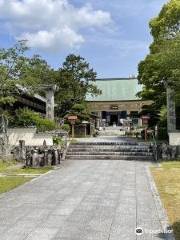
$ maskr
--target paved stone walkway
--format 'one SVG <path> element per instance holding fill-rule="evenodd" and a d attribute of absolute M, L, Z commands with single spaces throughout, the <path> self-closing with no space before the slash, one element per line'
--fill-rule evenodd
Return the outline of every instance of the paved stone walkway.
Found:
<path fill-rule="evenodd" d="M 147 176 L 145 167 L 150 163 L 129 161 L 120 161 L 96 160 L 90 161 L 66 161 L 62 164 L 60 169 L 54 171 L 24 185 L 8 193 L 1 195 L 0 200 L 0 239 L 3 240 L 97 240 L 129 240 L 142 239 L 146 240 L 155 239 L 163 239 L 163 236 L 156 234 L 144 234 L 141 236 L 136 236 L 135 231 L 137 225 L 148 231 L 152 230 L 161 231 L 161 227 Z"/>

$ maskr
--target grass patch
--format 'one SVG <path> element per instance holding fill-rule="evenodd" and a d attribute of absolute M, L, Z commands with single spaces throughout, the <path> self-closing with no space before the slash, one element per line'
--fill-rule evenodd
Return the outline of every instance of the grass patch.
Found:
<path fill-rule="evenodd" d="M 25 183 L 26 182 L 32 180 L 30 179 L 37 177 L 35 176 L 26 177 L 22 176 L 18 176 L 18 174 L 43 174 L 53 169 L 53 168 L 54 167 L 50 166 L 39 168 L 28 168 L 30 167 L 25 168 L 20 165 L 19 164 L 18 162 L 14 161 L 0 161 L 0 174 L 5 174 L 12 175 L 14 176 L 0 176 L 0 193 L 6 192 L 16 187 Z"/>
<path fill-rule="evenodd" d="M 153 167 L 152 169 L 152 173 L 154 178 L 163 203 L 167 211 L 168 216 L 170 222 L 173 227 L 176 239 L 176 240 L 180 240 L 180 161 L 173 161 L 171 162 L 166 162 L 161 164 L 160 167 Z"/>
<path fill-rule="evenodd" d="M 43 174 L 53 169 L 53 167 L 51 166 L 46 166 L 48 167 L 36 168 L 28 168 L 30 167 L 26 168 L 22 168 L 13 170 L 13 173 L 18 174 Z"/>
<path fill-rule="evenodd" d="M 2 173 L 8 169 L 10 167 L 12 167 L 16 165 L 17 164 L 16 161 L 4 161 L 0 160 L 0 173 Z"/>
<path fill-rule="evenodd" d="M 172 161 L 170 162 L 165 162 L 161 164 L 161 168 L 162 167 L 165 169 L 179 168 L 180 168 L 180 161 Z"/>
<path fill-rule="evenodd" d="M 47 166 L 38 168 L 24 167 L 19 165 L 18 167 L 18 165 L 19 163 L 15 161 L 0 161 L 0 173 L 11 174 L 43 174 L 53 169 L 53 167 L 51 166 Z"/>
<path fill-rule="evenodd" d="M 26 179 L 28 178 L 17 176 L 19 177 L 0 177 L 0 193 L 3 193 L 13 189 L 14 188 L 25 183 L 30 180 L 32 179 L 30 178 Z"/>

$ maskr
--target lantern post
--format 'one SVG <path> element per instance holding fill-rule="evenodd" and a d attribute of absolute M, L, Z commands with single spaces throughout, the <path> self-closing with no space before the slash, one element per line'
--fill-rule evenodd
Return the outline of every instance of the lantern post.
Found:
<path fill-rule="evenodd" d="M 145 115 L 141 117 L 143 126 L 145 126 L 145 141 L 147 141 L 147 131 L 148 125 L 150 118 L 148 115 Z"/>
<path fill-rule="evenodd" d="M 77 116 L 73 115 L 72 116 L 68 116 L 68 121 L 70 122 L 72 129 L 72 138 L 74 138 L 74 126 L 76 122 L 77 118 Z"/>

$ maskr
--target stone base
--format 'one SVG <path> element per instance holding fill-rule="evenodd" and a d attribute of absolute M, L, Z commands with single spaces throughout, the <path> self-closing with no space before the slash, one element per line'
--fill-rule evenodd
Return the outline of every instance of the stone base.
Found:
<path fill-rule="evenodd" d="M 169 145 L 174 146 L 180 146 L 180 132 L 170 132 L 169 135 Z"/>

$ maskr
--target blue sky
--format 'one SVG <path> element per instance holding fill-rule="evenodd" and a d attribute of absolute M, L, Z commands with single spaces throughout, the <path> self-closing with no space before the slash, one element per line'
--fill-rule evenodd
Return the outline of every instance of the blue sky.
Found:
<path fill-rule="evenodd" d="M 133 74 L 137 74 L 137 66 L 140 60 L 144 58 L 148 52 L 148 48 L 152 40 L 149 31 L 148 23 L 150 19 L 158 14 L 161 8 L 168 0 L 74 0 L 0 0 L 0 47 L 9 47 L 19 39 L 28 39 L 28 44 L 31 48 L 30 54 L 36 53 L 39 54 L 48 61 L 50 65 L 56 68 L 60 66 L 65 58 L 70 53 L 79 54 L 84 57 L 97 72 L 99 77 L 127 77 Z"/>

